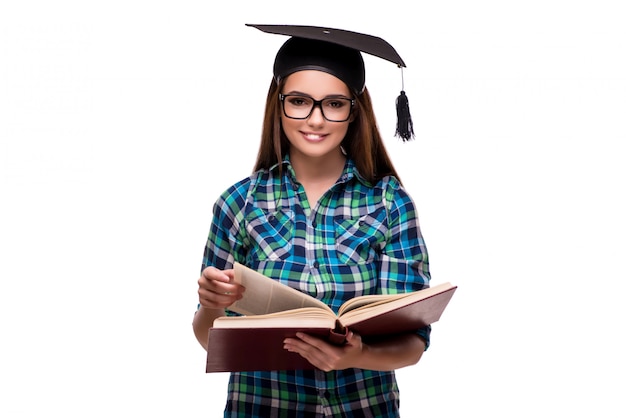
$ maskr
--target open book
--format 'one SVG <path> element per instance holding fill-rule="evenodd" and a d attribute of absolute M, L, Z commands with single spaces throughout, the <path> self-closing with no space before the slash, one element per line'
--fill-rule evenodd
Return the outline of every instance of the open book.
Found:
<path fill-rule="evenodd" d="M 438 321 L 456 289 L 451 283 L 445 283 L 415 292 L 390 295 L 367 295 L 354 298 L 344 303 L 336 314 L 327 305 L 313 297 L 265 276 L 236 262 L 234 268 L 236 282 L 247 288 L 242 298 L 227 308 L 244 316 L 217 318 L 209 332 L 206 372 L 268 370 L 313 369 L 312 365 L 298 354 L 286 351 L 283 347 L 284 339 L 300 331 L 320 337 L 336 344 L 343 343 L 348 329 L 358 333 L 366 340 L 415 330 Z"/>

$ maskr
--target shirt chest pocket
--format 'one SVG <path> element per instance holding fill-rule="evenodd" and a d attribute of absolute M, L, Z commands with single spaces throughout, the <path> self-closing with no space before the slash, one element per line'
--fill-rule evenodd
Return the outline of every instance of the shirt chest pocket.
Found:
<path fill-rule="evenodd" d="M 358 217 L 350 218 L 342 216 L 336 216 L 334 220 L 335 224 L 335 249 L 338 259 L 343 263 L 347 265 L 364 264 L 371 263 L 375 258 L 377 254 L 385 245 L 385 240 L 387 233 L 387 228 L 385 220 L 386 216 L 386 211 L 383 207 L 371 213 L 367 214 Z"/>
<path fill-rule="evenodd" d="M 288 258 L 292 247 L 294 216 L 293 210 L 283 210 L 272 212 L 268 212 L 262 209 L 255 208 L 246 215 L 246 229 L 249 239 L 249 252 L 248 257 L 253 259 L 262 261 L 267 260 L 284 260 Z"/>

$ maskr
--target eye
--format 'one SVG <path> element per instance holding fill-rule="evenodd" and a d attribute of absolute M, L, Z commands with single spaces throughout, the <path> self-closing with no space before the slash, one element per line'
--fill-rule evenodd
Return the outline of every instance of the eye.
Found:
<path fill-rule="evenodd" d="M 337 99 L 328 99 L 326 100 L 325 101 L 325 106 L 329 108 L 335 109 L 339 109 L 343 107 L 348 105 L 348 101 L 347 100 Z"/>
<path fill-rule="evenodd" d="M 298 107 L 306 107 L 311 105 L 312 101 L 310 98 L 299 96 L 287 96 L 287 101 L 291 106 Z"/>

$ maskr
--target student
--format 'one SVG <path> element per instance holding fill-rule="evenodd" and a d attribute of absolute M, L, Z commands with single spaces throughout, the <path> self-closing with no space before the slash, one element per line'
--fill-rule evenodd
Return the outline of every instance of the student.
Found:
<path fill-rule="evenodd" d="M 322 300 L 335 310 L 346 300 L 359 295 L 416 291 L 429 286 L 428 258 L 413 201 L 403 187 L 382 142 L 365 81 L 365 70 L 360 50 L 405 65 L 391 46 L 379 38 L 333 29 L 312 27 L 251 25 L 265 32 L 291 36 L 279 50 L 275 59 L 274 75 L 268 92 L 260 146 L 253 174 L 227 189 L 216 202 L 199 280 L 199 307 L 194 316 L 193 328 L 198 341 L 206 349 L 209 329 L 215 318 L 229 313 L 227 307 L 240 298 L 245 289 L 233 282 L 233 263 L 237 261 L 274 279 Z M 310 417 L 324 416 L 375 417 L 399 417 L 399 395 L 394 370 L 417 363 L 429 344 L 430 326 L 383 341 L 367 341 L 350 332 L 345 345 L 337 346 L 304 334 L 284 340 L 284 349 L 301 355 L 317 368 L 313 370 L 231 373 L 224 417 Z"/>

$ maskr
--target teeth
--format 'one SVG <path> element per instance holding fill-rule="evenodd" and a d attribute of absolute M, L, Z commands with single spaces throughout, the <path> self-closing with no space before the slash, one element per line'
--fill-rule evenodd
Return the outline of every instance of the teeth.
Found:
<path fill-rule="evenodd" d="M 313 134 L 306 134 L 305 136 L 309 139 L 314 140 L 321 139 L 322 137 L 321 135 Z"/>

